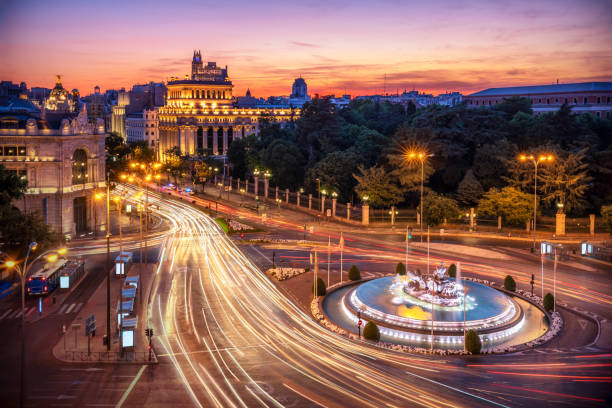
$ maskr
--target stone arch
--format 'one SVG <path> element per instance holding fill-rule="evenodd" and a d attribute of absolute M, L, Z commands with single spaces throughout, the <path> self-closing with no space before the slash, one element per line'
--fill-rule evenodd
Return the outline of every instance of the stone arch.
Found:
<path fill-rule="evenodd" d="M 88 171 L 88 160 L 87 153 L 84 149 L 80 148 L 74 151 L 72 158 L 73 163 L 72 168 L 72 185 L 84 184 L 88 181 L 89 177 Z"/>

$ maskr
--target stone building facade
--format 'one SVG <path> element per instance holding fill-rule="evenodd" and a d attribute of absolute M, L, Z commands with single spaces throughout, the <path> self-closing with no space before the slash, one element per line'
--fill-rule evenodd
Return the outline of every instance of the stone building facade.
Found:
<path fill-rule="evenodd" d="M 103 119 L 98 119 L 93 123 L 88 120 L 86 108 L 82 107 L 78 115 L 74 112 L 40 111 L 26 99 L 11 101 L 0 105 L 0 164 L 10 171 L 28 179 L 28 187 L 24 198 L 12 203 L 21 210 L 27 213 L 37 212 L 54 230 L 70 238 L 92 234 L 95 228 L 99 231 L 105 230 L 106 208 L 105 199 L 95 200 L 95 193 L 105 191 L 105 131 Z"/>
<path fill-rule="evenodd" d="M 172 78 L 167 84 L 167 98 L 165 106 L 159 108 L 158 114 L 159 126 L 159 147 L 160 159 L 164 160 L 166 151 L 177 146 L 183 154 L 195 155 L 210 152 L 216 155 L 225 153 L 234 139 L 257 133 L 261 118 L 281 123 L 282 126 L 296 119 L 300 114 L 300 109 L 258 108 L 237 108 L 232 93 L 233 85 L 228 75 L 228 69 L 219 67 L 213 62 L 203 63 L 200 52 L 194 52 L 192 63 L 192 74 L 184 79 Z"/>

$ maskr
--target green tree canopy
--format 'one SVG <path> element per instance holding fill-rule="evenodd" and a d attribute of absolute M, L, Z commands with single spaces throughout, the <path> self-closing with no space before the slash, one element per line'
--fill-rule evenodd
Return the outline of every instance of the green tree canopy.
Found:
<path fill-rule="evenodd" d="M 366 169 L 358 167 L 359 174 L 352 174 L 357 182 L 355 190 L 359 197 L 368 196 L 368 202 L 374 207 L 387 207 L 396 204 L 402 200 L 401 190 L 393 183 L 389 174 L 383 167 L 373 167 Z"/>
<path fill-rule="evenodd" d="M 473 205 L 477 203 L 484 192 L 482 186 L 479 182 L 474 175 L 473 171 L 470 168 L 466 173 L 463 179 L 459 184 L 457 192 L 457 197 L 459 202 L 464 205 L 469 206 Z"/>
<path fill-rule="evenodd" d="M 533 213 L 533 196 L 522 192 L 514 187 L 506 187 L 501 190 L 493 188 L 484 194 L 478 205 L 478 212 L 484 215 L 499 216 L 501 215 L 504 222 L 509 225 L 519 225 L 524 224 L 529 220 Z"/>
<path fill-rule="evenodd" d="M 458 217 L 460 213 L 460 211 L 455 200 L 438 194 L 433 192 L 431 192 L 423 196 L 423 217 L 424 225 L 435 226 L 442 224 L 446 220 L 451 221 Z"/>

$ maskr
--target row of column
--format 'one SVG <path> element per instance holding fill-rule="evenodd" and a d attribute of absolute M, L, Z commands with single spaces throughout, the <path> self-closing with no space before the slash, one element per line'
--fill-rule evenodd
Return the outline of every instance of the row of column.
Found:
<path fill-rule="evenodd" d="M 226 154 L 229 145 L 228 131 L 229 127 L 223 127 L 213 128 L 212 146 L 208 146 L 208 127 L 204 127 L 202 134 L 202 149 L 212 148 L 213 154 Z M 178 141 L 181 152 L 188 154 L 197 154 L 198 148 L 197 137 L 198 139 L 198 127 L 178 127 Z M 219 129 L 222 129 L 222 150 L 219 149 Z M 240 135 L 233 126 L 232 128 L 232 138 Z"/>

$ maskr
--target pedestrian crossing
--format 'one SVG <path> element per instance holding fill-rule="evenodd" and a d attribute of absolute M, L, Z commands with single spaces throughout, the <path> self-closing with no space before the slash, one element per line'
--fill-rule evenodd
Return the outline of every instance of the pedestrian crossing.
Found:
<path fill-rule="evenodd" d="M 66 315 L 78 313 L 82 307 L 84 303 L 78 303 L 66 303 L 61 306 L 59 310 L 51 313 L 53 314 L 60 314 Z M 4 311 L 0 310 L 0 322 L 7 320 L 9 320 L 21 318 L 22 312 L 20 307 L 16 308 L 11 308 Z M 24 313 L 26 318 L 31 317 L 38 309 L 37 305 L 32 307 L 26 307 Z"/>

